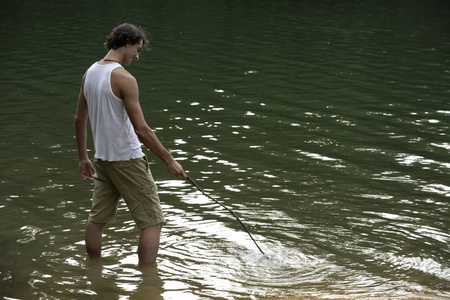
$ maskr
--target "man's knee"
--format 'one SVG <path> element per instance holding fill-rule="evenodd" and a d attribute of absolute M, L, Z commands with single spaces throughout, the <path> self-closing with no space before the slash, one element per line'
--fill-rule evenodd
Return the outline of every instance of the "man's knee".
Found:
<path fill-rule="evenodd" d="M 102 235 L 105 224 L 106 223 L 96 223 L 89 221 L 87 222 L 85 233 L 85 241 L 86 251 L 89 255 L 94 257 L 102 255 L 101 254 Z"/>

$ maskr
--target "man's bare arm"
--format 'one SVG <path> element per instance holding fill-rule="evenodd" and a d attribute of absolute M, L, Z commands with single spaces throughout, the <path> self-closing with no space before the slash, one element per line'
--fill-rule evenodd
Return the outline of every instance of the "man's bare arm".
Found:
<path fill-rule="evenodd" d="M 123 69 L 119 68 L 113 71 L 112 80 L 113 91 L 115 92 L 117 96 L 123 99 L 125 108 L 136 133 L 140 141 L 167 165 L 167 169 L 170 174 L 177 177 L 181 175 L 185 180 L 187 175 L 185 173 L 181 165 L 176 161 L 170 153 L 161 143 L 153 131 L 146 122 L 139 101 L 139 92 L 137 83 L 134 77 Z"/>
<path fill-rule="evenodd" d="M 83 89 L 84 81 L 85 77 L 84 75 L 82 82 L 79 95 L 78 100 L 77 108 L 74 121 L 75 135 L 77 146 L 79 158 L 79 163 L 80 173 L 82 177 L 86 179 L 93 180 L 93 174 L 95 170 L 88 156 L 87 151 L 87 131 L 86 127 L 88 118 L 88 109 L 86 100 L 84 96 Z"/>

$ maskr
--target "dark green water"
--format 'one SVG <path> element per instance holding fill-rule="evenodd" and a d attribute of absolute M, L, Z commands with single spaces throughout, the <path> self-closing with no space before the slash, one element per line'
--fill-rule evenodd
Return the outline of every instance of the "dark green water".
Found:
<path fill-rule="evenodd" d="M 450 299 L 450 140 L 450 3 L 446 1 L 175 1 L 42 1 L 2 2 L 0 34 L 1 152 L 0 218 L 1 222 L 0 295 L 7 299 L 251 299 L 288 296 L 357 299 Z M 103 40 L 112 28 L 124 21 L 140 24 L 152 33 L 152 49 L 127 68 L 139 80 L 141 103 L 149 124 L 199 185 L 234 210 L 244 221 L 270 259 L 264 259 L 234 217 L 200 194 L 192 185 L 168 176 L 162 163 L 147 151 L 168 222 L 163 230 L 156 276 L 143 276 L 137 268 L 136 249 L 138 234 L 124 205 L 120 207 L 117 220 L 105 230 L 103 267 L 89 265 L 84 252 L 83 233 L 93 185 L 80 179 L 72 124 L 81 77 L 90 64 L 104 56 Z"/>

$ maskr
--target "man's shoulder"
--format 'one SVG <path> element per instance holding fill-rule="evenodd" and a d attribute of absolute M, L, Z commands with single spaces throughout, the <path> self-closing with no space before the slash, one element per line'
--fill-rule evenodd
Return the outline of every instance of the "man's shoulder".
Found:
<path fill-rule="evenodd" d="M 117 97 L 125 100 L 126 97 L 130 92 L 133 93 L 138 89 L 136 79 L 127 71 L 123 68 L 119 67 L 114 69 L 111 75 L 111 86 L 114 93 Z"/>
<path fill-rule="evenodd" d="M 134 76 L 122 67 L 116 67 L 112 72 L 112 76 L 114 80 L 125 81 L 134 81 L 136 80 Z"/>

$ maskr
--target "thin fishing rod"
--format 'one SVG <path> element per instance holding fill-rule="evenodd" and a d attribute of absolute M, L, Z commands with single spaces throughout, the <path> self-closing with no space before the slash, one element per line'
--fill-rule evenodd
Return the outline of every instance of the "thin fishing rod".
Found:
<path fill-rule="evenodd" d="M 188 180 L 204 195 L 218 204 L 230 212 L 239 222 L 248 234 L 259 250 L 264 256 L 265 254 L 258 245 L 249 231 L 245 225 L 233 211 L 224 205 L 220 202 L 215 199 L 208 194 L 201 188 L 188 176 L 187 179 Z"/>

